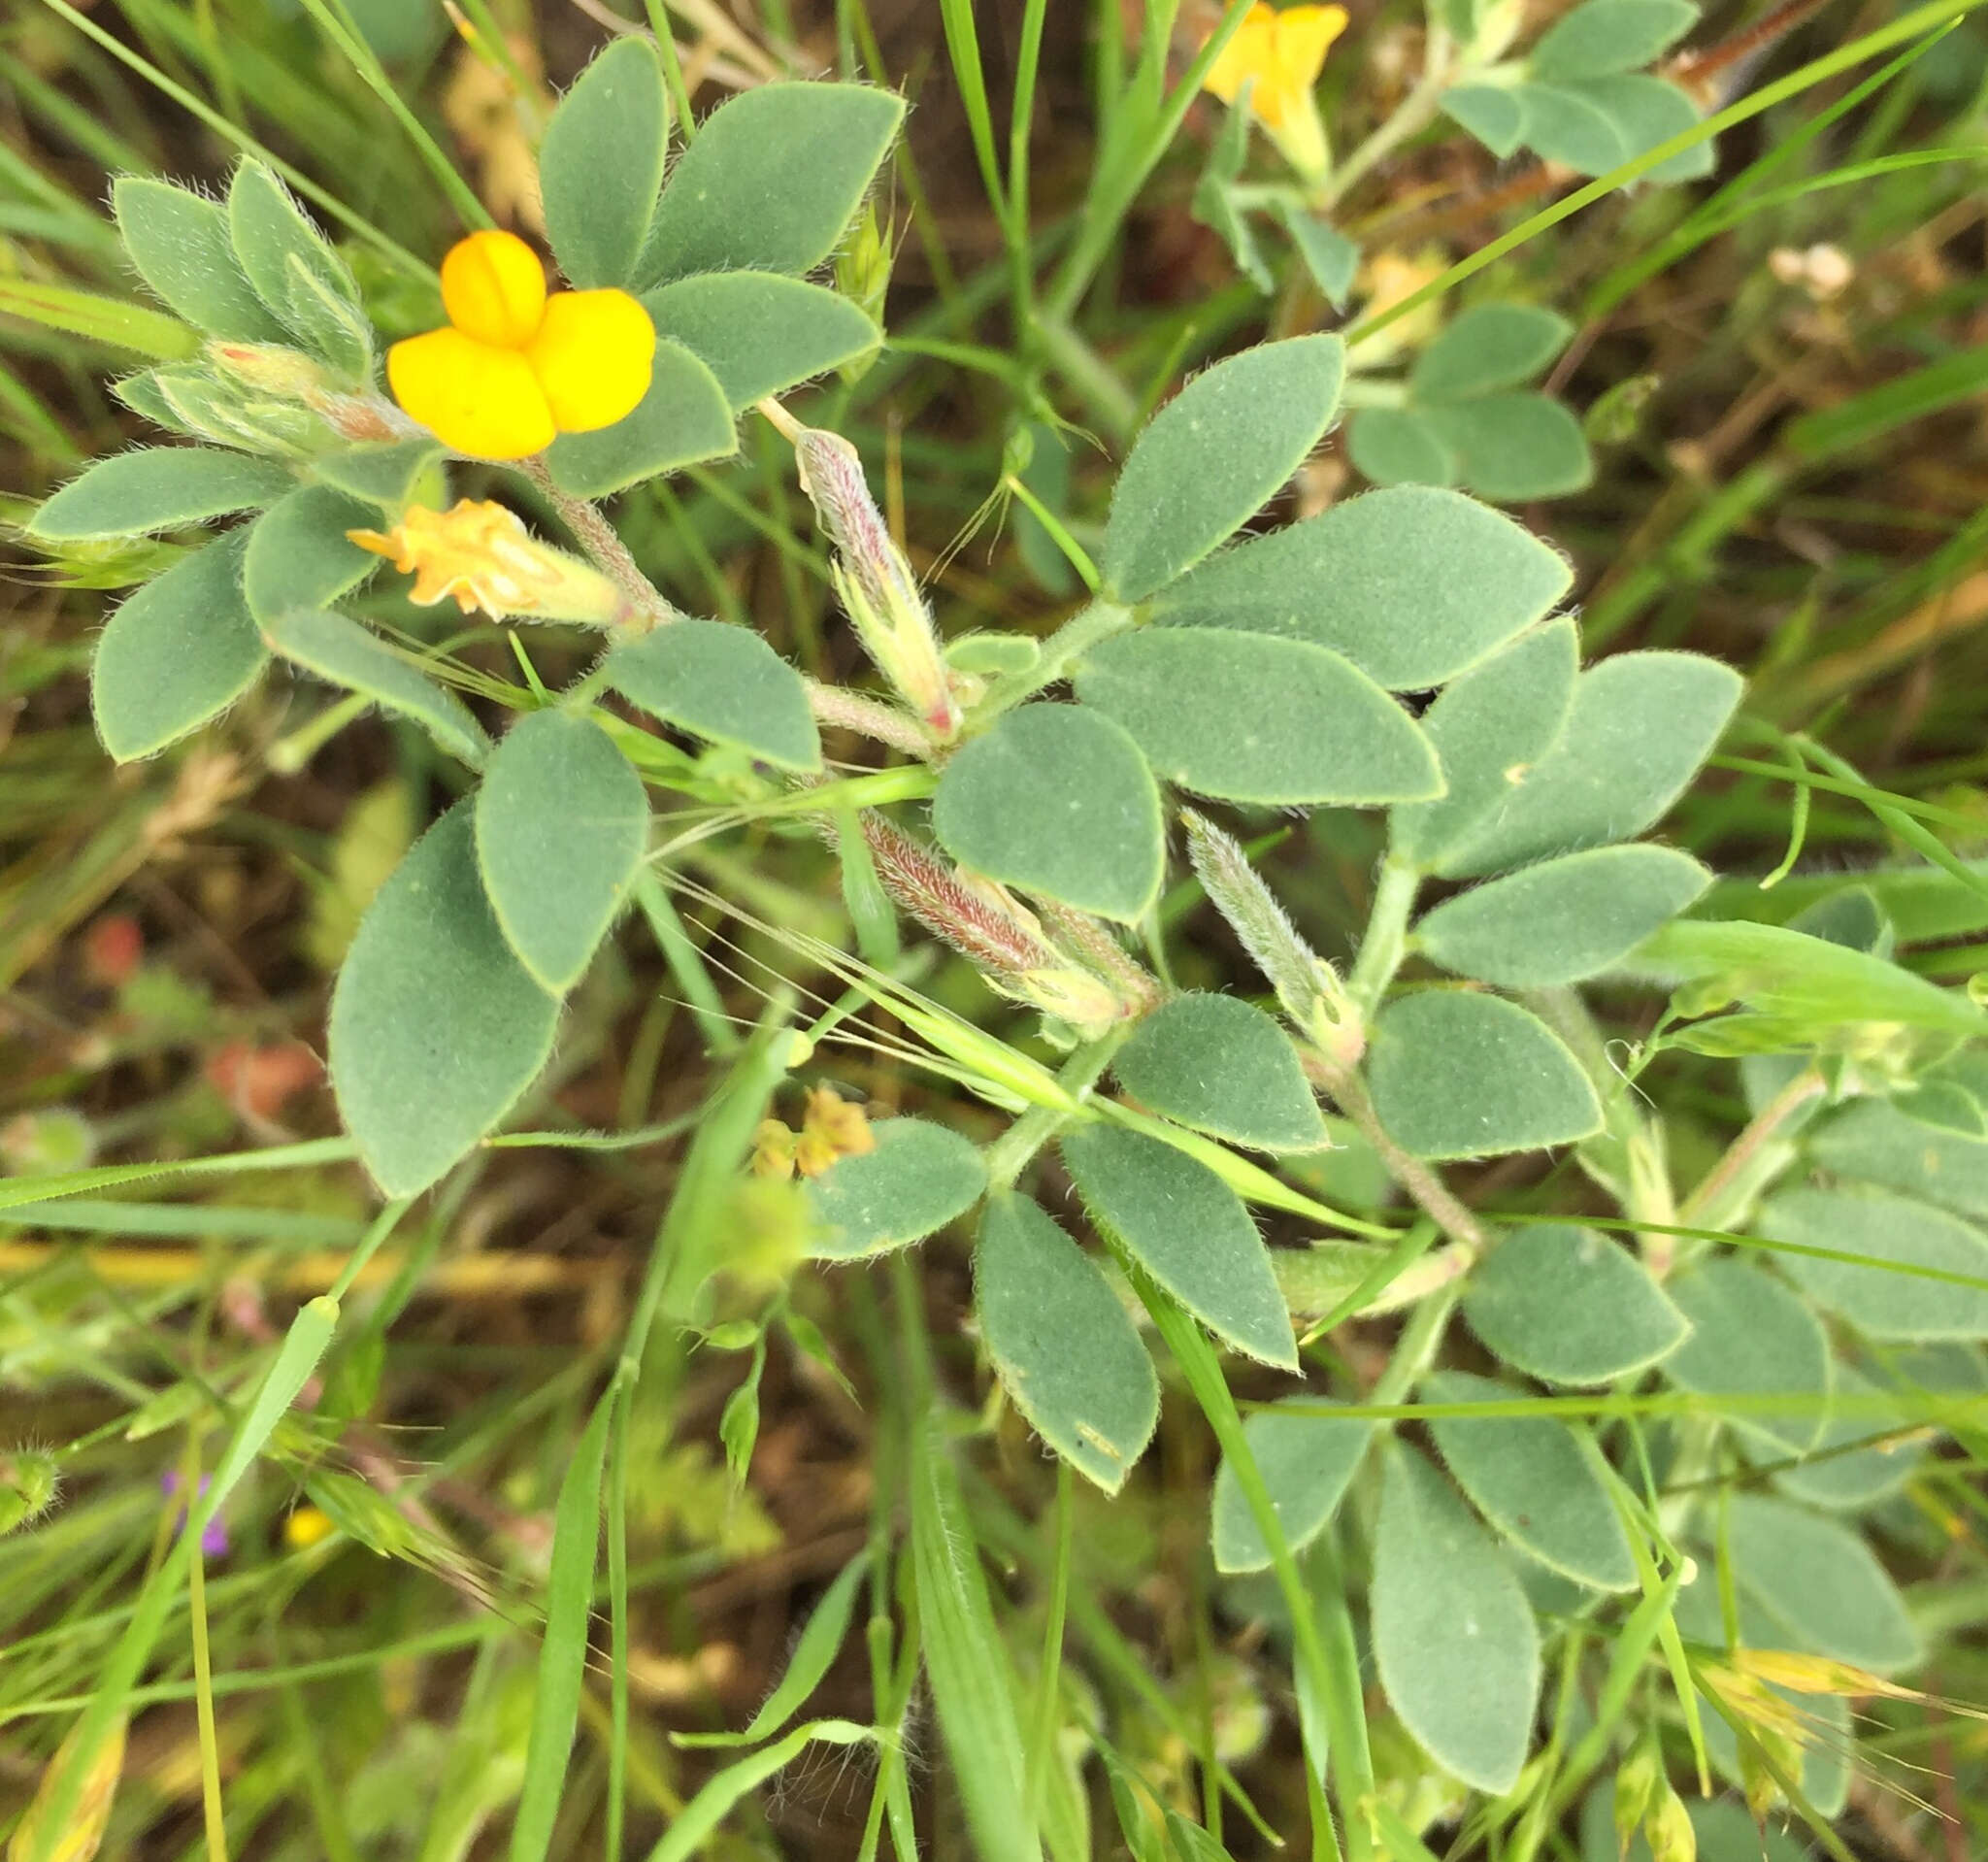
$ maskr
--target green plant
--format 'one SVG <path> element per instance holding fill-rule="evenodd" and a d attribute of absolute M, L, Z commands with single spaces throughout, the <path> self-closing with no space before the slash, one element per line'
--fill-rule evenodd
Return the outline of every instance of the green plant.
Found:
<path fill-rule="evenodd" d="M 1828 1833 L 1850 1789 L 1848 1696 L 1898 1697 L 1924 1641 L 1866 1530 L 1939 1441 L 1976 1427 L 1988 1289 L 1985 1012 L 1902 964 L 1882 885 L 1823 883 L 1782 924 L 1750 921 L 1763 897 L 1653 835 L 1736 721 L 1742 682 L 1719 660 L 1664 646 L 1586 665 L 1562 556 L 1484 503 L 1578 489 L 1591 464 L 1566 411 L 1524 390 L 1569 333 L 1544 308 L 1478 304 L 1414 360 L 1399 407 L 1362 406 L 1349 449 L 1378 488 L 1247 537 L 1341 414 L 1347 339 L 1300 334 L 1225 354 L 1138 427 L 1096 523 L 1005 478 L 1089 598 L 1056 626 L 942 636 L 855 444 L 778 398 L 873 362 L 883 336 L 852 294 L 807 281 L 843 245 L 898 130 L 899 101 L 859 84 L 767 83 L 712 113 L 664 178 L 674 109 L 665 63 L 635 36 L 604 52 L 550 116 L 542 150 L 548 243 L 574 287 L 636 295 L 658 338 L 651 384 L 634 413 L 511 465 L 450 455 L 377 391 L 373 292 L 264 165 L 245 158 L 223 202 L 134 176 L 115 195 L 129 258 L 174 316 L 113 325 L 161 358 L 117 392 L 188 445 L 138 448 L 87 467 L 29 519 L 44 549 L 132 584 L 91 660 L 97 731 L 118 761 L 151 757 L 225 715 L 281 662 L 340 692 L 300 734 L 306 755 L 377 706 L 450 799 L 380 886 L 349 939 L 330 1010 L 330 1070 L 348 1137 L 300 1162 L 357 1155 L 385 1198 L 338 1275 L 226 1406 L 228 1447 L 116 1633 L 24 1854 L 45 1862 L 123 1719 L 223 1502 L 265 1457 L 349 1540 L 474 1580 L 327 1458 L 293 1407 L 313 1377 L 366 1380 L 343 1302 L 418 1199 L 507 1140 L 631 904 L 726 1071 L 697 1119 L 650 1264 L 562 1468 L 516 1792 L 514 1856 L 551 1853 L 585 1686 L 601 1511 L 627 1508 L 630 1441 L 667 1332 L 747 1357 L 717 1431 L 734 1472 L 751 1462 L 770 1340 L 836 1369 L 793 1289 L 806 1268 L 891 1257 L 902 1327 L 886 1460 L 908 1525 L 901 1558 L 888 1511 L 818 1605 L 782 1681 L 724 1763 L 679 1810 L 653 1854 L 682 1857 L 813 1741 L 875 1755 L 869 1845 L 911 1838 L 907 1746 L 920 1666 L 977 1851 L 994 1859 L 1089 1851 L 1081 1766 L 1095 1753 L 1136 1855 L 1216 1856 L 1226 1767 L 1209 1762 L 1203 1828 L 1158 1794 L 1060 1671 L 1077 1503 L 1065 1471 L 1037 1667 L 989 1593 L 956 1378 L 934 1366 L 905 1249 L 971 1219 L 977 1353 L 1061 1467 L 1116 1495 L 1156 1433 L 1165 1378 L 1186 1386 L 1221 1451 L 1209 1498 L 1212 1560 L 1288 1644 L 1314 1854 L 1416 1857 L 1440 1821 L 1510 1858 L 1543 1854 L 1612 1766 L 1614 1823 L 1667 1857 L 1753 1835 L 1684 1812 L 1668 1779 L 1719 1774 Z M 598 503 L 736 453 L 743 420 L 812 507 L 832 588 L 882 686 L 804 675 L 749 626 L 679 613 Z M 1451 21 L 1473 86 L 1419 90 L 1481 135 L 1599 172 L 1640 158 L 1693 120 L 1681 91 L 1631 72 L 1690 23 L 1658 0 L 1588 0 L 1513 67 L 1489 65 L 1498 27 Z M 1272 810 L 1342 810 L 1376 877 L 1348 962 L 1329 963 L 1283 902 Z M 1644 1076 L 1678 1055 L 1735 1067 L 1749 1114 L 1732 1142 L 1683 1159 L 1692 1131 L 1644 1101 Z M 842 1037 L 877 1042 L 932 1087 L 926 1113 L 870 1119 L 821 1082 L 817 1056 Z M 1009 372 L 1031 416 L 1052 359 L 1094 382 L 1068 317 L 1090 264 L 1084 221 Z M 684 909 L 715 903 L 753 936 L 765 1014 L 741 1037 Z M 1171 133 L 1163 47 L 1129 88 L 1106 172 L 1134 187 Z M 744 836 L 779 845 L 845 908 L 825 933 L 759 907 Z M 874 1715 L 800 1720 L 870 1585 Z M 504 621 L 516 681 L 463 663 L 380 568 L 414 572 L 414 598 Z M 1250 268 L 1233 128 L 1200 199 Z M 1442 1167 L 1542 1151 L 1559 1165 L 1468 1201 Z M 976 127 L 1031 300 L 1025 183 Z M 1328 1342 L 1345 1321 L 1402 1315 L 1379 1370 L 1359 1378 Z M 1206 902 L 1255 969 L 1213 975 L 1181 929 Z M 23 1203 L 118 1186 L 139 1164 L 27 1179 Z M 598 628 L 606 651 L 561 685 L 542 677 L 573 625 Z M 1329 296 L 1334 278 L 1282 194 L 1264 198 Z M 6 1464 L 21 1522 L 50 1504 L 39 1460 Z M 1612 143 L 1574 156 L 1571 99 L 1607 116 Z M 794 1075 L 814 1085 L 800 1135 L 769 1114 Z M 508 504 L 450 497 L 471 477 L 566 536 L 547 545 Z M 943 986 L 906 919 L 967 960 Z M 1947 854 L 1933 871 L 1965 895 L 1979 876 Z M 1554 428 L 1532 453 L 1508 444 L 1518 418 Z M 1369 1712 L 1363 1646 L 1387 1706 Z"/>

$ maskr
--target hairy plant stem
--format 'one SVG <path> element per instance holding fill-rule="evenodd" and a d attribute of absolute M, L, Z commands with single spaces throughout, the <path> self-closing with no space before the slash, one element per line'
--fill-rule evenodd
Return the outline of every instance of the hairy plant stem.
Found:
<path fill-rule="evenodd" d="M 810 707 L 817 722 L 832 727 L 851 730 L 923 760 L 930 760 L 936 747 L 932 735 L 919 721 L 894 706 L 811 679 L 805 680 Z"/>
<path fill-rule="evenodd" d="M 1461 1276 L 1488 1246 L 1486 1233 L 1473 1213 L 1452 1193 L 1430 1165 L 1410 1155 L 1388 1134 L 1380 1122 L 1363 1081 L 1352 1067 L 1336 1063 L 1312 1047 L 1301 1054 L 1308 1077 L 1324 1089 L 1376 1151 L 1392 1176 L 1450 1239 L 1453 1247 L 1440 1251 L 1410 1270 L 1418 1283 L 1427 1279 L 1430 1290 Z"/>
<path fill-rule="evenodd" d="M 1070 1122 L 1073 1114 L 1056 1108 L 1038 1106 L 1026 1112 L 986 1150 L 985 1159 L 990 1185 L 997 1189 L 1011 1189 L 1029 1161 Z M 1133 1028 L 1128 1024 L 1076 1049 L 1058 1072 L 1057 1081 L 1076 1099 L 1084 1099 Z"/>
<path fill-rule="evenodd" d="M 1798 1075 L 1754 1116 L 1711 1169 L 1686 1198 L 1677 1214 L 1681 1225 L 1722 1229 L 1738 1211 L 1727 1206 L 1735 1191 L 1744 1186 L 1750 1168 L 1760 1160 L 1762 1152 L 1797 1112 L 1828 1089 L 1821 1072 L 1810 1066 Z"/>
<path fill-rule="evenodd" d="M 635 610 L 629 630 L 642 633 L 681 616 L 648 579 L 606 516 L 592 501 L 562 490 L 554 482 L 543 454 L 520 461 L 521 469 L 551 505 L 589 558 L 614 582 Z"/>

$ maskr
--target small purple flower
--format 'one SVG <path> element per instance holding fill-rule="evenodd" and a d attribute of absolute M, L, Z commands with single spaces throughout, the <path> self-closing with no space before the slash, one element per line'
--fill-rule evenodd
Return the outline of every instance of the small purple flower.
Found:
<path fill-rule="evenodd" d="M 200 1542 L 203 1554 L 208 1557 L 225 1556 L 230 1546 L 225 1525 L 217 1513 L 204 1528 Z M 182 1492 L 183 1485 L 182 1477 L 176 1471 L 169 1471 L 160 1477 L 161 1490 L 170 1496 Z M 186 1512 L 182 1507 L 175 1525 L 176 1535 L 185 1527 Z M 199 1484 L 199 1493 L 203 1498 L 210 1489 L 210 1477 L 202 1475 Z"/>

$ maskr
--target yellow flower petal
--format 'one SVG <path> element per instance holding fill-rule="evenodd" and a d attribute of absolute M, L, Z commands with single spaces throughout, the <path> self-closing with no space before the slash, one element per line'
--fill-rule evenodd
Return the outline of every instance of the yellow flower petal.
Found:
<path fill-rule="evenodd" d="M 1246 79 L 1257 78 L 1260 90 L 1275 54 L 1274 32 L 1276 10 L 1258 0 L 1209 70 L 1203 81 L 1204 87 L 1225 103 L 1233 103 Z"/>
<path fill-rule="evenodd" d="M 1345 29 L 1349 17 L 1344 8 L 1337 5 L 1318 6 L 1309 5 L 1288 8 L 1276 15 L 1274 25 L 1276 62 L 1287 81 L 1303 91 L 1311 89 L 1318 80 L 1328 49 Z"/>
<path fill-rule="evenodd" d="M 452 325 L 475 340 L 502 348 L 520 349 L 530 342 L 540 327 L 547 297 L 543 264 L 529 246 L 510 232 L 487 230 L 474 233 L 456 244 L 442 261 L 441 283 L 444 302 Z"/>
<path fill-rule="evenodd" d="M 649 386 L 656 339 L 649 316 L 638 300 L 616 288 L 555 293 L 547 302 L 544 320 L 526 354 L 560 432 L 586 432 L 610 425 L 631 414 Z"/>
<path fill-rule="evenodd" d="M 515 459 L 544 449 L 557 435 L 548 401 L 523 352 L 481 344 L 454 328 L 444 328 L 397 343 L 388 350 L 388 382 L 402 410 L 457 452 L 493 459 Z"/>

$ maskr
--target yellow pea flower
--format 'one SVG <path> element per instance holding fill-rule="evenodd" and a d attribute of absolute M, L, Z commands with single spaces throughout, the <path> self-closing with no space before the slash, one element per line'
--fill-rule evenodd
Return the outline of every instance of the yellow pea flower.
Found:
<path fill-rule="evenodd" d="M 1245 83 L 1252 83 L 1248 108 L 1286 158 L 1309 181 L 1322 180 L 1329 166 L 1327 144 L 1313 93 L 1328 49 L 1344 30 L 1349 17 L 1341 5 L 1299 5 L 1278 10 L 1258 0 L 1204 78 L 1204 87 L 1229 105 L 1235 103 Z"/>
<path fill-rule="evenodd" d="M 561 432 L 586 432 L 610 425 L 631 414 L 649 385 L 655 343 L 653 325 L 639 300 L 616 288 L 547 292 L 543 265 L 529 246 L 508 231 L 478 231 L 451 248 L 441 268 L 442 292 L 449 325 L 395 344 L 386 356 L 389 384 L 402 410 L 457 452 L 492 459 L 517 459 L 542 450 Z"/>

